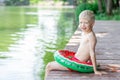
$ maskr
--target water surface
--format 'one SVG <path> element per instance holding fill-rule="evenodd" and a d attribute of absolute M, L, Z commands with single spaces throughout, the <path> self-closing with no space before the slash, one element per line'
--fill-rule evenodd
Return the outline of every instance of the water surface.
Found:
<path fill-rule="evenodd" d="M 0 75 L 0 80 L 43 80 L 44 74 L 44 68 L 47 63 L 53 60 L 53 54 L 56 50 L 61 49 L 63 49 L 71 36 L 73 33 L 75 29 L 75 26 L 73 26 L 73 9 L 65 9 L 67 8 L 61 9 L 43 9 L 39 8 L 19 7 L 1 7 L 0 10 L 0 35 L 0 71 L 2 72 Z"/>

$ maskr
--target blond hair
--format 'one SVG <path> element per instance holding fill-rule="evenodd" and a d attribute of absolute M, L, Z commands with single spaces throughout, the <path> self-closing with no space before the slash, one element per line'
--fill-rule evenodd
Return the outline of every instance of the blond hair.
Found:
<path fill-rule="evenodd" d="M 82 18 L 88 19 L 89 21 L 93 21 L 94 23 L 95 19 L 95 16 L 93 11 L 89 10 L 85 10 L 81 12 L 79 16 L 79 20 Z"/>

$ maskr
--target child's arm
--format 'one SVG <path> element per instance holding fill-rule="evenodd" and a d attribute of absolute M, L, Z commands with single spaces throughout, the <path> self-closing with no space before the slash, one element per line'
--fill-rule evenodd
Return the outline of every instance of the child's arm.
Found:
<path fill-rule="evenodd" d="M 96 66 L 97 66 L 96 60 L 95 47 L 97 42 L 96 37 L 92 34 L 91 33 L 88 37 L 89 41 L 90 55 L 93 66 L 94 72 L 96 74 L 102 75 L 102 73 L 98 71 L 97 70 Z"/>

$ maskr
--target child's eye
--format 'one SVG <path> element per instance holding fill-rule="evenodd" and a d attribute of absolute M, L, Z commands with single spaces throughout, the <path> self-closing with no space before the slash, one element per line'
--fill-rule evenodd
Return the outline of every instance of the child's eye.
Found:
<path fill-rule="evenodd" d="M 84 22 L 84 24 L 89 24 L 89 22 Z"/>
<path fill-rule="evenodd" d="M 82 24 L 82 22 L 79 22 L 79 24 Z"/>
<path fill-rule="evenodd" d="M 79 24 L 90 24 L 87 22 L 79 22 Z"/>

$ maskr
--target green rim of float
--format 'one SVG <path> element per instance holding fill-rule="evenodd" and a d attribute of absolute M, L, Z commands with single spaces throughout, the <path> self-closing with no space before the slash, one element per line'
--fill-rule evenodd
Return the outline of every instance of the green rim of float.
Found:
<path fill-rule="evenodd" d="M 64 52 L 69 50 L 58 50 L 60 51 L 56 51 L 54 54 L 54 57 L 55 61 L 56 61 L 60 64 L 66 67 L 79 72 L 88 73 L 94 72 L 93 67 L 92 65 L 84 64 L 79 63 L 71 60 L 69 58 L 65 57 L 61 54 L 61 51 L 65 51 Z"/>

